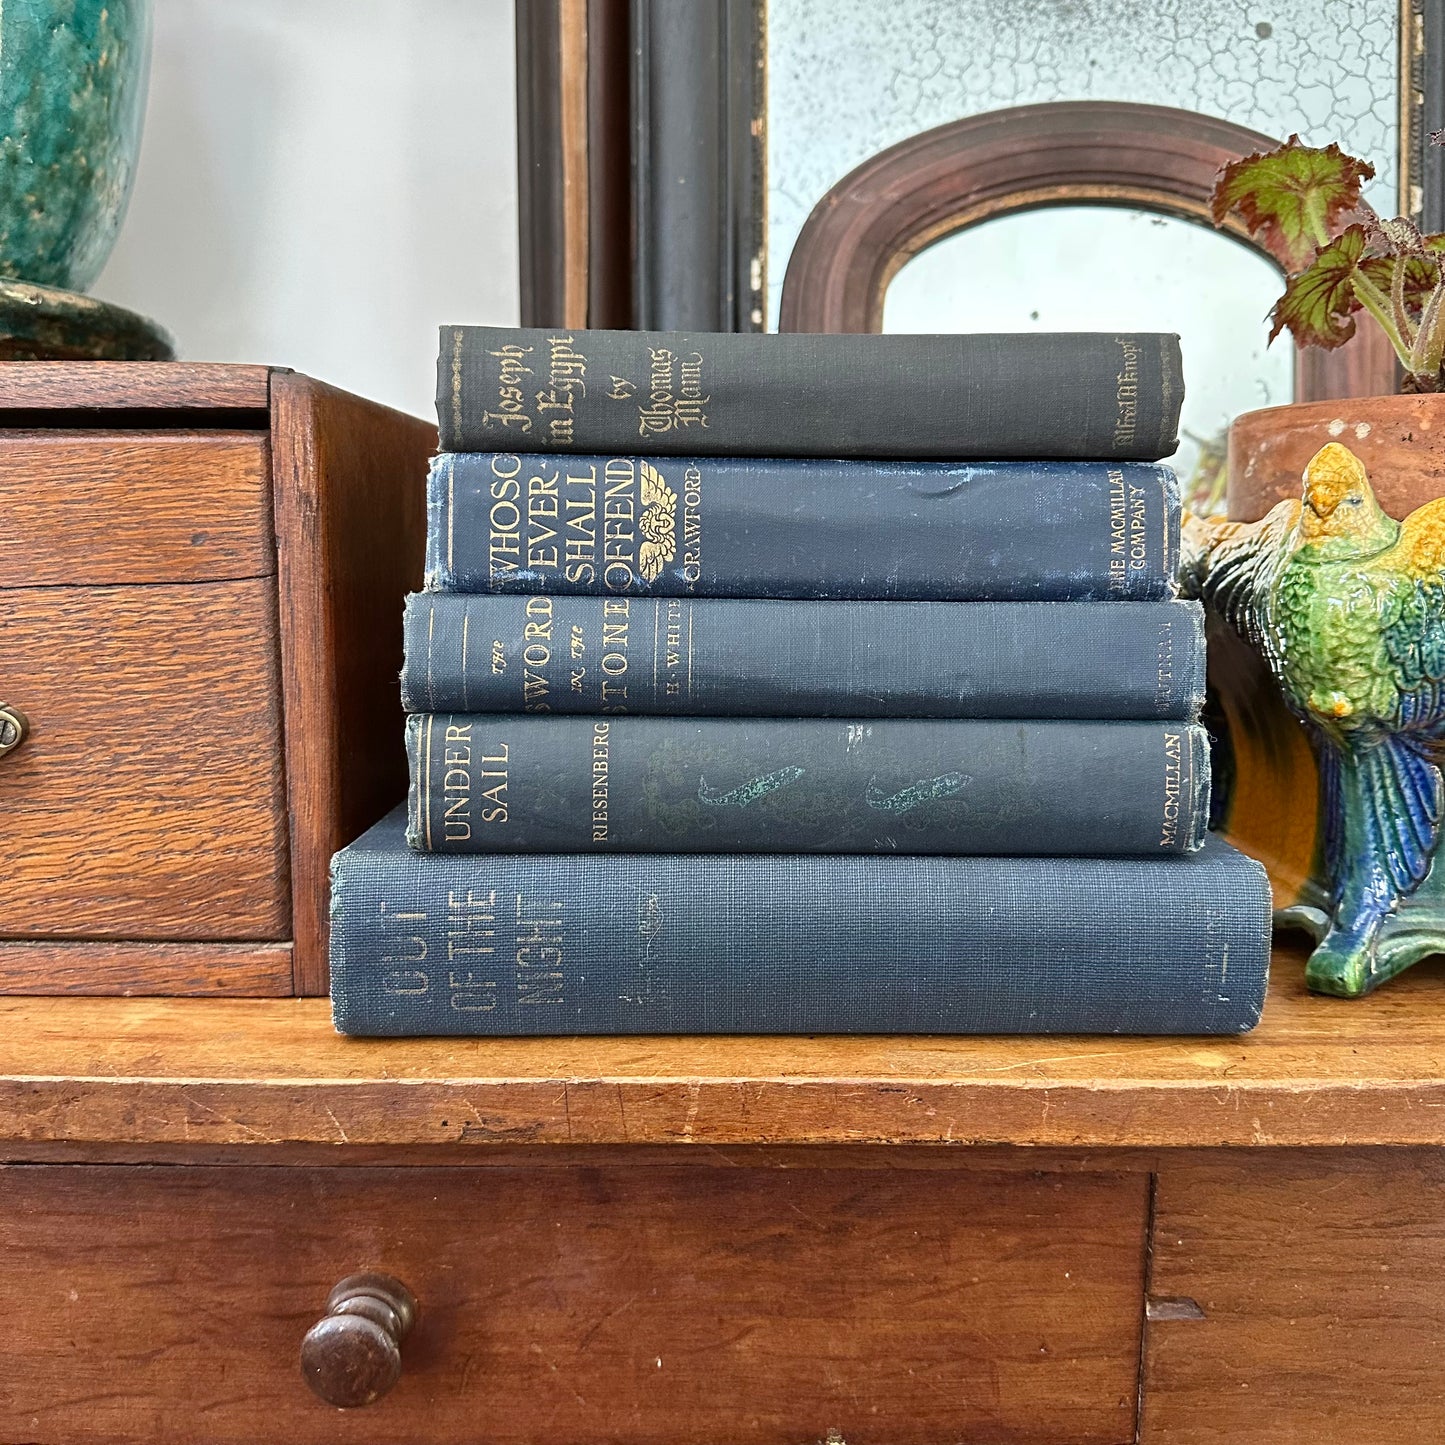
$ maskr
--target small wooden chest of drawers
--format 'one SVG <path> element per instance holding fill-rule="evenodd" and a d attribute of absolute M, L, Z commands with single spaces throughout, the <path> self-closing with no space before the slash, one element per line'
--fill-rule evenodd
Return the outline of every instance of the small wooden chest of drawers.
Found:
<path fill-rule="evenodd" d="M 398 696 L 401 597 L 421 576 L 424 464 L 435 439 L 432 427 L 287 371 L 230 365 L 0 364 L 0 702 L 22 710 L 31 735 L 0 761 L 0 812 L 6 823 L 0 896 L 0 992 L 273 995 L 325 992 L 326 870 L 330 853 L 370 823 L 405 791 Z"/>

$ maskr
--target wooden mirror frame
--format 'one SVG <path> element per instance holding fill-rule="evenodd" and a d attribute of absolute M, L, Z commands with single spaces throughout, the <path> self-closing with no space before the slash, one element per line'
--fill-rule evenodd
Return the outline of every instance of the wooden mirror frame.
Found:
<path fill-rule="evenodd" d="M 1256 131 L 1192 111 L 1129 102 L 1049 102 L 995 111 L 945 124 L 883 150 L 842 178 L 813 209 L 789 258 L 781 297 L 780 331 L 857 332 L 881 330 L 884 294 L 895 273 L 912 257 L 949 234 L 984 221 L 1027 210 L 1067 204 L 1104 204 L 1156 211 L 1209 225 L 1208 198 L 1222 164 L 1278 142 Z M 1374 329 L 1362 327 L 1352 341 L 1335 352 L 1300 352 L 1296 368 L 1296 398 L 1302 400 L 1395 391 L 1395 358 L 1387 340 Z M 1223 228 L 1236 239 L 1267 256 L 1238 225 Z"/>

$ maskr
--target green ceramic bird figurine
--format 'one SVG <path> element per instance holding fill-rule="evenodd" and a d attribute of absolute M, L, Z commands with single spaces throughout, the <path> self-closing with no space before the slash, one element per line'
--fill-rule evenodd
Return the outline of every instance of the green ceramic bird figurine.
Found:
<path fill-rule="evenodd" d="M 1435 868 L 1445 802 L 1445 500 L 1433 500 L 1399 523 L 1379 508 L 1362 464 L 1347 448 L 1332 442 L 1316 453 L 1305 470 L 1302 501 L 1282 501 L 1260 522 L 1248 524 L 1185 518 L 1184 591 L 1201 598 L 1265 657 L 1288 706 L 1309 731 L 1320 768 L 1323 853 L 1316 866 L 1325 908 L 1297 908 L 1280 921 L 1307 926 L 1318 941 L 1307 968 L 1308 985 L 1323 992 L 1358 997 L 1428 954 L 1445 952 L 1445 868 Z"/>

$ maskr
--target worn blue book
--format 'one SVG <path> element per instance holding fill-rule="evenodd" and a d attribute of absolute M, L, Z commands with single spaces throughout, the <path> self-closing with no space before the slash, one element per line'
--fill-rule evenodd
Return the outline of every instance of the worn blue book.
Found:
<path fill-rule="evenodd" d="M 406 846 L 404 806 L 333 858 L 331 904 L 331 988 L 335 1026 L 343 1033 L 365 1035 L 548 1035 L 682 1033 L 1068 1033 L 1235 1034 L 1253 1027 L 1263 1007 L 1269 952 L 1270 892 L 1263 868 L 1213 836 L 1197 854 L 1113 859 L 763 855 L 426 855 Z"/>
<path fill-rule="evenodd" d="M 442 713 L 410 716 L 406 734 L 411 777 L 409 843 L 430 852 L 700 852 L 1125 855 L 1192 851 L 1202 843 L 1209 812 L 1208 738 L 1199 726 L 1144 721 L 860 720 L 619 717 L 600 718 Z"/>
<path fill-rule="evenodd" d="M 583 594 L 608 596 L 993 600 L 1154 599 L 1171 596 L 1178 555 L 1179 499 L 1176 477 L 1166 466 L 1125 462 L 957 462 L 465 453 L 444 453 L 434 458 L 429 477 L 426 588 L 433 591 Z"/>
<path fill-rule="evenodd" d="M 671 332 L 446 326 L 441 329 L 437 398 L 440 437 L 445 450 L 553 452 L 904 457 L 1080 457 L 1154 460 L 1174 452 L 1183 394 L 1179 336 L 1159 333 L 848 334 Z"/>
<path fill-rule="evenodd" d="M 1203 613 L 1197 602 L 909 602 L 654 598 L 425 593 L 407 599 L 402 699 L 407 711 L 760 716 L 1194 719 L 1202 705 L 1205 680 Z"/>

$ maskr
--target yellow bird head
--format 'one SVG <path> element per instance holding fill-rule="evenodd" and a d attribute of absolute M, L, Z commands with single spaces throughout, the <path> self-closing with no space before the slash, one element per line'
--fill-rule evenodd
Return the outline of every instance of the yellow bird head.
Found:
<path fill-rule="evenodd" d="M 1380 509 L 1361 461 L 1342 444 L 1331 442 L 1320 449 L 1309 462 L 1303 474 L 1303 503 L 1299 526 L 1300 537 L 1307 542 L 1335 541 L 1331 551 L 1344 555 L 1365 555 L 1392 544 L 1399 526 Z"/>

